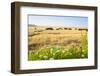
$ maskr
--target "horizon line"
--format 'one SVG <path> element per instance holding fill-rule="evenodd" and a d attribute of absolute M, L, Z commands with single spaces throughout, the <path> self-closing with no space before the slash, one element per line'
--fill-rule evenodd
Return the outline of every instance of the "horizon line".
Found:
<path fill-rule="evenodd" d="M 81 28 L 79 27 L 83 28 L 81 27 L 85 28 L 89 28 L 87 26 L 83 26 L 75 25 L 77 26 L 73 25 L 74 26 L 70 25 L 61 25 L 55 26 L 47 25 L 49 26 L 45 25 L 40 25 L 32 24 L 28 24 L 28 26 L 31 26 L 35 27 L 33 26 L 42 27 L 64 27 L 62 28 L 66 27 L 73 28 L 78 28 L 76 27 Z"/>

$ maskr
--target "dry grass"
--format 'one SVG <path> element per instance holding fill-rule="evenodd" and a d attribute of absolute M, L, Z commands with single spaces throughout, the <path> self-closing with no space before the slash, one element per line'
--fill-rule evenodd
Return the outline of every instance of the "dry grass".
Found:
<path fill-rule="evenodd" d="M 50 43 L 48 44 L 59 43 L 64 43 L 69 44 L 72 42 L 70 41 L 75 42 L 75 40 L 77 44 L 80 40 L 81 34 L 84 34 L 82 35 L 86 34 L 86 31 L 72 30 L 45 30 L 38 32 L 36 32 L 40 30 L 35 31 L 33 27 L 31 28 L 29 28 L 29 37 L 28 35 L 29 42 L 28 46 L 29 44 L 29 46 L 33 44 L 44 44 L 48 42 Z"/>
<path fill-rule="evenodd" d="M 28 46 L 29 52 L 35 52 L 39 51 L 44 48 L 55 46 L 59 46 L 65 49 L 69 49 L 73 47 L 75 47 L 77 49 L 80 47 L 81 43 L 81 37 L 85 35 L 87 35 L 87 31 L 83 30 L 82 31 L 78 30 L 63 30 L 65 29 L 61 30 L 62 29 L 58 30 L 46 30 L 34 27 L 29 27 L 28 30 L 29 30 L 28 33 Z M 37 29 L 34 29 L 35 28 Z"/>

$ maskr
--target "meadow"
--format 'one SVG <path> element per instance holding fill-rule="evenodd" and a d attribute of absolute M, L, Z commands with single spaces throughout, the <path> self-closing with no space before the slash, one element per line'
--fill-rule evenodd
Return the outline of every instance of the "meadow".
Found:
<path fill-rule="evenodd" d="M 29 61 L 36 60 L 50 60 L 65 59 L 77 59 L 88 58 L 88 40 L 87 36 L 88 34 L 87 30 L 80 29 L 80 30 L 76 28 L 51 28 L 43 27 L 29 26 L 28 29 L 28 59 Z"/>

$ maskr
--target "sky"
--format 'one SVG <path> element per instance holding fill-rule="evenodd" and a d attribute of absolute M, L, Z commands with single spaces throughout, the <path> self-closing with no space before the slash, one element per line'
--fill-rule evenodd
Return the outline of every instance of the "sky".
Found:
<path fill-rule="evenodd" d="M 54 16 L 40 15 L 29 15 L 28 17 L 29 21 L 28 24 L 32 24 L 44 26 L 53 26 L 51 27 L 55 26 L 54 27 L 58 26 L 69 27 L 87 27 L 88 25 L 88 17 L 84 17 L 74 16 Z"/>

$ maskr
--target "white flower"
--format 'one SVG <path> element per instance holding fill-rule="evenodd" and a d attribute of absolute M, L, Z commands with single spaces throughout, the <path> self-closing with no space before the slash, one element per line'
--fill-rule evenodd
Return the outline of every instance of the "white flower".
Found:
<path fill-rule="evenodd" d="M 62 53 L 65 53 L 65 50 L 63 50 Z"/>
<path fill-rule="evenodd" d="M 54 58 L 50 58 L 49 60 L 54 60 Z"/>
<path fill-rule="evenodd" d="M 50 51 L 54 50 L 52 49 L 51 47 Z"/>
<path fill-rule="evenodd" d="M 49 57 L 47 56 L 43 56 L 44 59 L 47 59 Z"/>
<path fill-rule="evenodd" d="M 60 50 L 57 50 L 56 53 L 60 52 Z"/>
<path fill-rule="evenodd" d="M 83 57 L 84 57 L 83 53 L 82 56 Z"/>

